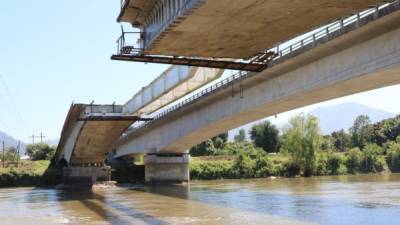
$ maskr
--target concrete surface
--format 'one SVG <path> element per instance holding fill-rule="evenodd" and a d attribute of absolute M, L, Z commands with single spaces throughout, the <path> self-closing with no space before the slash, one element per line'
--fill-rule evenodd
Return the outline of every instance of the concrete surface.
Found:
<path fill-rule="evenodd" d="M 97 120 L 93 120 L 82 121 L 85 119 L 95 116 L 103 118 L 112 117 L 125 117 L 122 113 L 122 106 L 118 105 L 96 105 L 72 104 L 65 121 L 59 144 L 56 151 L 56 156 L 58 160 L 63 158 L 71 164 L 94 163 L 103 163 L 107 153 L 112 150 L 113 147 L 118 139 L 122 134 L 134 121 L 130 120 L 105 120 L 101 121 Z"/>
<path fill-rule="evenodd" d="M 170 22 L 154 41 L 145 39 L 146 46 L 151 45 L 145 49 L 147 54 L 181 56 L 194 56 L 228 58 L 247 58 L 264 49 L 272 47 L 278 43 L 306 32 L 318 26 L 326 24 L 331 21 L 358 11 L 366 9 L 370 6 L 384 2 L 375 0 L 269 0 L 206 0 L 195 9 L 191 10 Z M 143 8 L 141 17 L 133 14 L 123 20 L 129 22 L 138 27 L 146 27 L 145 21 L 136 19 L 142 17 L 147 13 L 150 17 L 150 11 L 158 9 L 149 3 L 144 5 L 143 0 L 131 0 L 139 9 Z M 151 29 L 145 29 L 145 32 L 158 33 Z M 126 15 L 133 9 L 127 9 Z"/>
<path fill-rule="evenodd" d="M 188 182 L 190 179 L 189 173 L 189 169 L 190 155 L 188 154 L 184 154 L 180 156 L 156 155 L 145 155 L 145 181 L 148 183 L 175 183 Z"/>
<path fill-rule="evenodd" d="M 327 100 L 365 91 L 400 83 L 400 12 L 397 11 L 362 27 L 283 62 L 277 62 L 268 69 L 243 81 L 244 97 L 240 98 L 238 91 L 238 83 L 234 88 L 236 93 L 233 99 L 231 89 L 227 88 L 206 97 L 195 103 L 166 116 L 161 120 L 153 122 L 148 126 L 123 138 L 118 144 L 117 151 L 117 156 L 139 153 L 174 153 L 183 152 L 204 140 L 250 122 L 297 108 Z"/>
<path fill-rule="evenodd" d="M 148 85 L 144 87 L 123 105 L 123 113 L 136 115 L 149 114 L 171 103 L 197 89 L 221 77 L 224 70 L 208 68 L 202 68 L 186 66 L 171 66 Z"/>

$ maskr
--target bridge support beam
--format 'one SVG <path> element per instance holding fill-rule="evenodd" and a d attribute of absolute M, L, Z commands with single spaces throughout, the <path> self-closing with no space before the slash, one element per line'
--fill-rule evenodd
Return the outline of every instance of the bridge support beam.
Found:
<path fill-rule="evenodd" d="M 189 168 L 190 154 L 149 154 L 145 156 L 145 179 L 146 183 L 176 183 L 189 182 L 190 178 L 189 173 Z"/>
<path fill-rule="evenodd" d="M 101 165 L 84 165 L 65 167 L 63 169 L 63 183 L 58 187 L 63 188 L 83 188 L 90 187 L 97 182 L 107 182 L 111 180 L 111 167 L 100 164 Z"/>

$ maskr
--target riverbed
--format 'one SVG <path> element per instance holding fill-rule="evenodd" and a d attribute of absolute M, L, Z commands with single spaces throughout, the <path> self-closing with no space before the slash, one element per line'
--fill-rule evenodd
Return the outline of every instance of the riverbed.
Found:
<path fill-rule="evenodd" d="M 400 174 L 384 174 L 382 175 L 365 175 L 299 178 L 256 179 L 240 180 L 193 181 L 188 185 L 162 186 L 143 186 L 117 187 L 102 189 L 96 189 L 91 192 L 74 192 L 51 189 L 22 188 L 0 189 L 0 224 L 14 225 L 37 224 L 111 224 L 115 225 L 144 224 L 219 224 L 277 224 L 281 225 L 292 224 L 322 224 L 335 225 L 354 224 L 371 225 L 375 224 L 386 225 L 400 224 Z"/>

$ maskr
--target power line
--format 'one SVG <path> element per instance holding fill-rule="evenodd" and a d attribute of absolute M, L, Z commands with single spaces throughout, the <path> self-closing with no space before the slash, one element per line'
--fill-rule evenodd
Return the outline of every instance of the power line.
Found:
<path fill-rule="evenodd" d="M 30 130 L 27 124 L 23 118 L 17 106 L 6 83 L 5 80 L 1 74 L 0 75 L 0 79 L 5 89 L 6 94 L 7 94 L 13 108 L 19 118 L 19 119 L 22 123 L 25 128 L 25 129 Z"/>
<path fill-rule="evenodd" d="M 8 126 L 6 122 L 3 121 L 1 117 L 0 118 L 0 125 L 1 125 L 7 130 L 3 130 L 3 131 L 7 131 L 10 132 L 11 130 L 9 126 Z M 3 102 L 4 106 L 5 109 L 10 107 L 8 105 L 8 104 L 4 96 L 0 93 L 0 100 L 3 100 L 0 102 Z M 10 112 L 7 110 L 3 110 L 4 114 L 5 112 L 4 116 L 5 115 Z"/>

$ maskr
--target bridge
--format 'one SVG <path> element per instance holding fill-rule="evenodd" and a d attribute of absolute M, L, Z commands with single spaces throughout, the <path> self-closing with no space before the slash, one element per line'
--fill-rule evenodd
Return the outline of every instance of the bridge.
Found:
<path fill-rule="evenodd" d="M 190 158 L 187 153 L 189 148 L 218 134 L 256 120 L 300 107 L 351 94 L 400 83 L 400 22 L 400 1 L 396 1 L 364 11 L 328 24 L 298 37 L 286 43 L 272 47 L 277 56 L 267 62 L 267 68 L 259 72 L 240 71 L 234 75 L 218 82 L 170 107 L 164 108 L 195 89 L 188 89 L 162 104 L 143 112 L 139 111 L 158 99 L 164 94 L 190 79 L 183 79 L 165 91 L 152 96 L 148 102 L 140 102 L 138 107 L 128 103 L 121 108 L 122 116 L 137 116 L 136 121 L 144 115 L 153 115 L 151 120 L 123 131 L 133 121 L 126 122 L 117 129 L 112 128 L 99 136 L 114 132 L 122 134 L 120 138 L 113 138 L 116 157 L 146 153 L 145 162 L 146 181 L 189 181 L 188 163 Z M 137 3 L 135 7 L 129 7 L 133 14 L 127 17 L 124 12 L 129 8 L 123 8 L 118 20 L 137 18 L 130 22 L 134 25 L 139 25 L 143 15 L 135 10 L 138 6 L 151 10 L 154 5 L 139 1 L 128 1 L 125 5 Z M 210 71 L 212 79 L 204 79 L 196 88 L 203 86 L 220 76 L 220 70 Z M 68 154 L 68 148 L 59 147 L 58 156 L 66 155 L 70 157 L 69 162 L 74 162 L 73 154 Z M 343 3 L 346 10 L 363 6 L 367 1 L 348 1 L 360 3 L 355 5 Z M 144 53 L 163 48 L 146 45 Z M 203 6 L 199 3 L 192 13 L 196 14 Z M 80 135 L 72 137 L 74 143 L 79 143 Z M 334 5 L 333 1 L 315 1 Z M 184 24 L 186 19 L 191 21 L 189 15 L 180 22 Z M 135 97 L 127 102 L 137 102 Z M 90 151 L 86 146 L 80 151 Z M 80 119 L 74 119 L 77 127 Z M 250 43 L 244 39 L 241 43 Z M 159 88 L 152 87 L 153 92 Z M 74 148 L 76 152 L 80 148 Z M 90 157 L 85 161 L 91 161 Z M 206 0 L 203 4 L 208 5 Z"/>
<path fill-rule="evenodd" d="M 124 0 L 121 6 L 121 11 L 118 17 L 118 22 L 125 22 L 140 29 L 137 46 L 131 39 L 132 33 L 123 34 L 120 39 L 119 51 L 110 58 L 117 60 L 211 67 L 217 68 L 243 70 L 260 72 L 267 67 L 267 62 L 273 58 L 270 49 L 276 47 L 278 43 L 288 40 L 295 36 L 340 18 L 378 4 L 380 0 L 313 0 L 307 1 L 273 0 L 264 1 L 252 0 L 220 0 L 216 1 L 206 0 Z M 272 52 L 277 53 L 279 49 Z"/>

